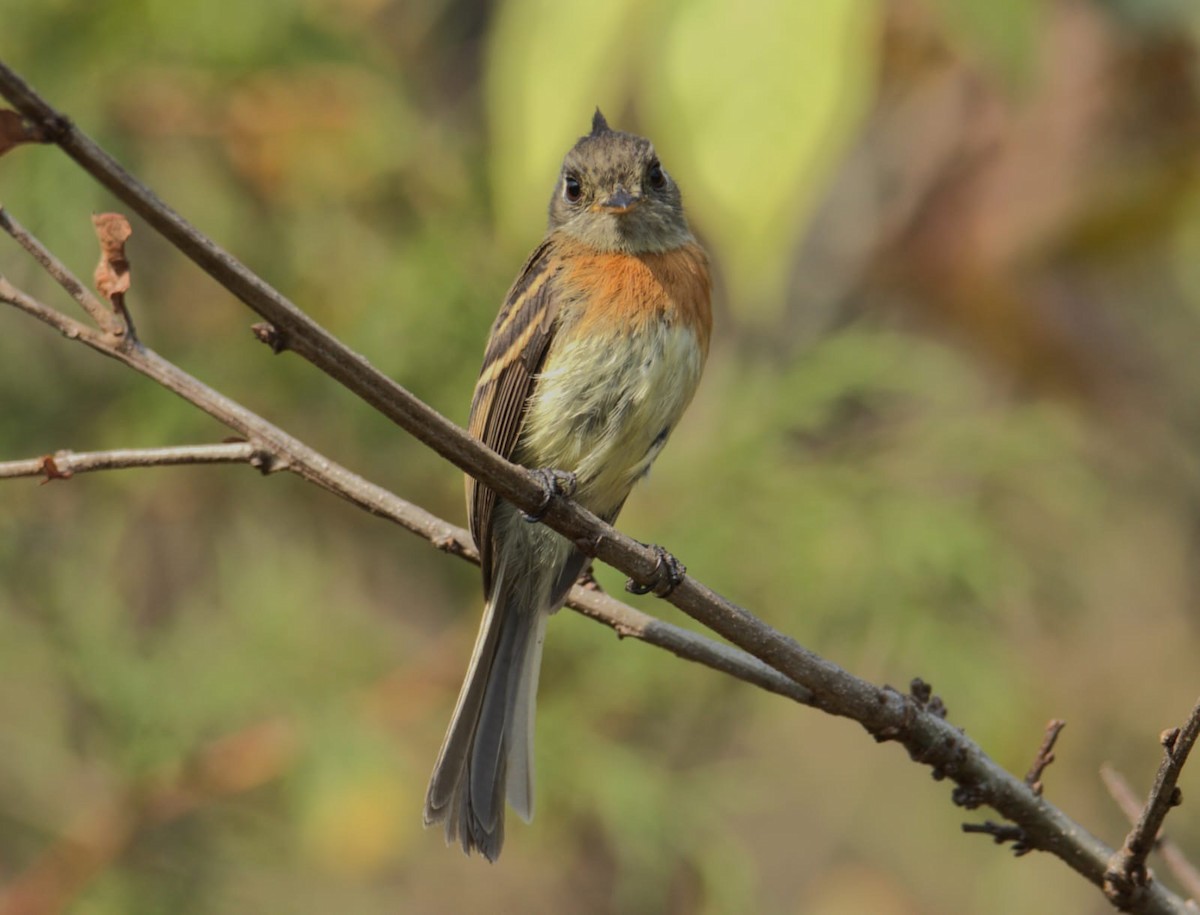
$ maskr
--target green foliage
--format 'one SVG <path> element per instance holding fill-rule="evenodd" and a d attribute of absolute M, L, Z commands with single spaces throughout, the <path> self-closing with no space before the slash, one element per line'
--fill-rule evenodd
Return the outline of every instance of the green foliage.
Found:
<path fill-rule="evenodd" d="M 661 47 L 655 47 L 648 73 L 646 107 L 661 124 L 662 143 L 676 158 L 698 228 L 727 267 L 730 300 L 739 302 L 741 318 L 770 328 L 780 319 L 790 256 L 817 203 L 821 187 L 859 129 L 868 110 L 874 87 L 879 5 L 869 0 L 814 0 L 804 3 L 775 0 L 733 4 L 711 1 L 674 4 L 677 18 Z M 733 35 L 756 35 L 755 41 L 730 41 Z M 752 87 L 751 91 L 728 92 L 730 86 Z"/>
<path fill-rule="evenodd" d="M 1010 0 L 1004 3 L 992 3 L 985 0 L 935 0 L 934 4 L 950 28 L 962 36 L 965 45 L 983 58 L 987 64 L 1012 84 L 1027 84 L 1033 75 L 1039 30 L 1045 28 L 1048 9 L 1054 5 L 1043 0 Z"/>

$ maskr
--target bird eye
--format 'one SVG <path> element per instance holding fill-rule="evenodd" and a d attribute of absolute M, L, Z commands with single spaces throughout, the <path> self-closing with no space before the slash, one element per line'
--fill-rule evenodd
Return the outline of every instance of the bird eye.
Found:
<path fill-rule="evenodd" d="M 582 190 L 581 183 L 575 175 L 569 174 L 565 176 L 563 186 L 563 198 L 570 203 L 577 203 L 580 199 L 582 195 Z"/>
<path fill-rule="evenodd" d="M 667 180 L 666 175 L 659 162 L 655 159 L 651 164 L 647 173 L 648 180 L 651 187 L 657 190 L 661 190 L 666 184 Z"/>

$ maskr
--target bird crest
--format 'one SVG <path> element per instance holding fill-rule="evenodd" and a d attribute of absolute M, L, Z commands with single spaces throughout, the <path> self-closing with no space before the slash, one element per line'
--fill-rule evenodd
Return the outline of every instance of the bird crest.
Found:
<path fill-rule="evenodd" d="M 594 114 L 592 123 L 591 138 L 612 131 L 598 106 Z"/>

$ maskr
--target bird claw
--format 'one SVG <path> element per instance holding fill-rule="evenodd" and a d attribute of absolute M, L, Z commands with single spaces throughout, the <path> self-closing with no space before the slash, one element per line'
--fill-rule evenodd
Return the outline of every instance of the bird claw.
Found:
<path fill-rule="evenodd" d="M 576 475 L 569 471 L 546 468 L 538 468 L 531 471 L 538 480 L 542 487 L 542 500 L 538 508 L 532 513 L 522 511 L 521 515 L 524 520 L 530 523 L 540 522 L 545 516 L 555 496 L 571 497 L 575 493 L 577 482 Z"/>
<path fill-rule="evenodd" d="M 630 578 L 625 582 L 625 590 L 631 594 L 642 595 L 653 592 L 657 597 L 666 598 L 684 579 L 687 567 L 661 546 L 651 545 L 657 556 L 657 560 L 653 574 L 653 581 L 649 584 L 641 584 Z"/>

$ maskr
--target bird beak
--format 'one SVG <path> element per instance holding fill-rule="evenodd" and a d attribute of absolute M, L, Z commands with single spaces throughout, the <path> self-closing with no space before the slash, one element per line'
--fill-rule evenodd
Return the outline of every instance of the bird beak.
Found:
<path fill-rule="evenodd" d="M 598 211 L 619 214 L 625 213 L 631 210 L 640 202 L 641 198 L 630 193 L 622 186 L 618 185 L 616 191 L 605 200 L 597 203 L 594 208 Z"/>

